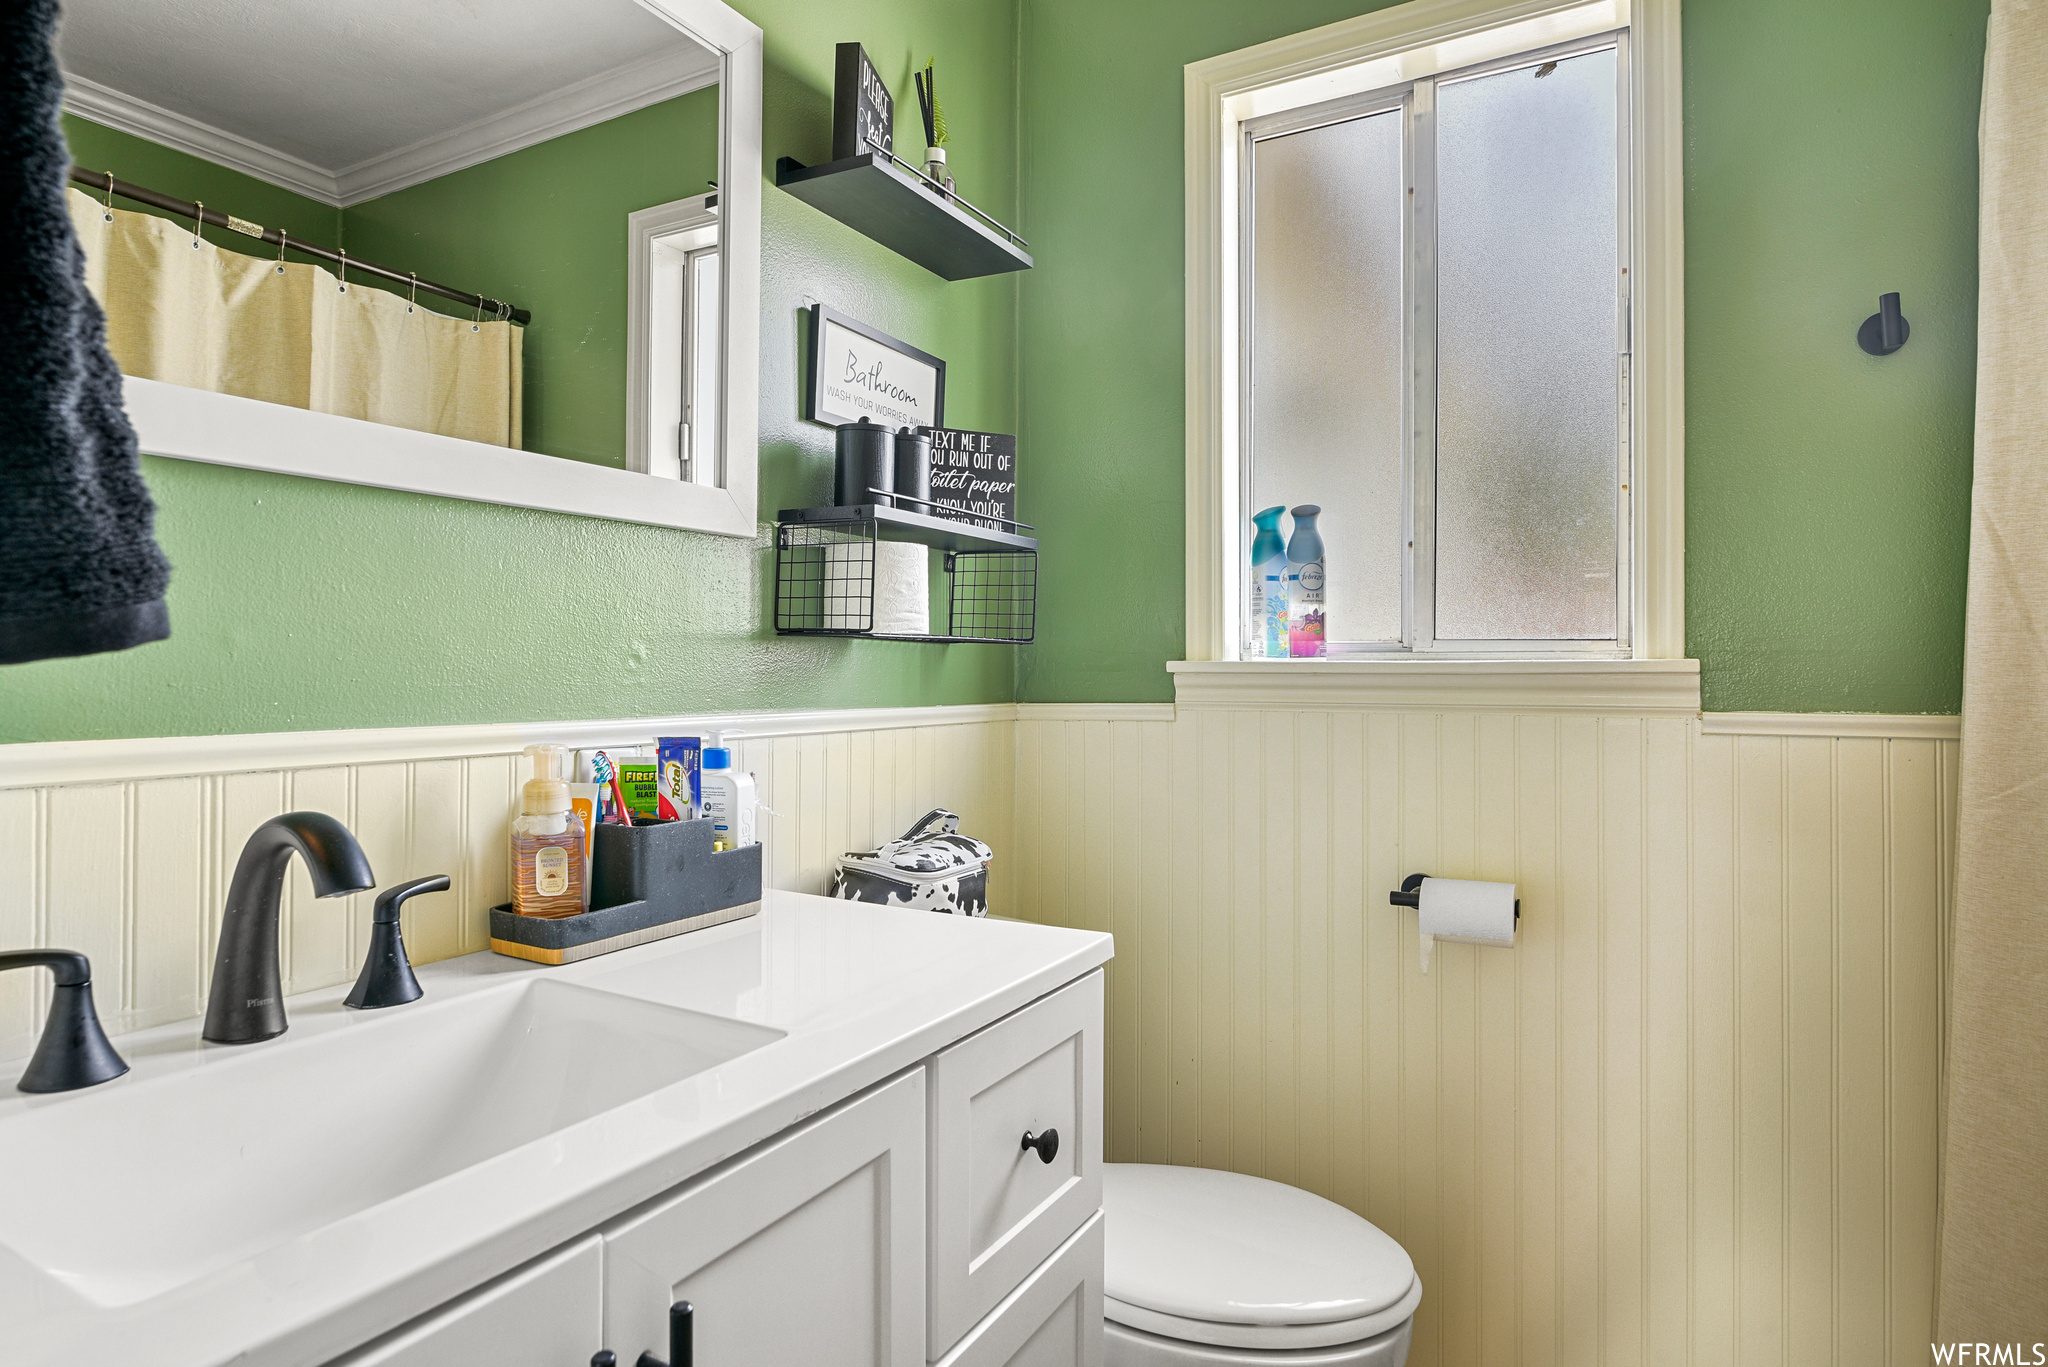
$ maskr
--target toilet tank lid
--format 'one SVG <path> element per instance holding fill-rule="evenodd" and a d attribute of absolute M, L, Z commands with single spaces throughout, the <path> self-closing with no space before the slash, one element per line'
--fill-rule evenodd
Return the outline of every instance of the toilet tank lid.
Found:
<path fill-rule="evenodd" d="M 1248 1325 L 1305 1325 L 1356 1319 L 1382 1311 L 1404 1297 L 1416 1279 L 1413 1264 L 1401 1245 L 1365 1219 L 1323 1198 L 1288 1185 L 1235 1173 L 1161 1165 L 1105 1164 L 1105 1294 L 1115 1300 L 1185 1319 Z"/>

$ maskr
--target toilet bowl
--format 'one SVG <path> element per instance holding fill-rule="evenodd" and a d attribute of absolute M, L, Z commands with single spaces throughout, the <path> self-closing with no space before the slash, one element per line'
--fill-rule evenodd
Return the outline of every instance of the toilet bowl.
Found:
<path fill-rule="evenodd" d="M 1399 1244 L 1368 1221 L 1320 1197 L 1285 1184 L 1209 1169 L 1110 1163 L 1104 1166 L 1106 1367 L 1403 1367 L 1422 1290 L 1412 1262 Z"/>

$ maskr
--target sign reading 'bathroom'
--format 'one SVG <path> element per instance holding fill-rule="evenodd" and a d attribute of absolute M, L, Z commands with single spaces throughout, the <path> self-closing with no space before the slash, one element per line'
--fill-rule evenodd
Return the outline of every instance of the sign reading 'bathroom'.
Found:
<path fill-rule="evenodd" d="M 811 420 L 836 426 L 865 419 L 890 429 L 935 426 L 943 422 L 944 362 L 823 306 L 814 307 L 811 367 Z"/>
<path fill-rule="evenodd" d="M 1015 522 L 1016 458 L 1016 437 L 1012 435 L 932 427 L 931 431 L 931 496 L 942 508 L 992 530 L 1015 531 L 1003 522 Z"/>

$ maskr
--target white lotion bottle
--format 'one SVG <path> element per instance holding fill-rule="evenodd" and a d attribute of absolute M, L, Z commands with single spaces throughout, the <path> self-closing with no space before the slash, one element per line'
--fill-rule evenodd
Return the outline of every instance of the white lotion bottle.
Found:
<path fill-rule="evenodd" d="M 726 742 L 726 737 L 743 732 L 713 732 L 709 744 L 703 748 L 700 775 L 700 794 L 703 816 L 713 821 L 715 849 L 730 850 L 758 843 L 757 830 L 758 797 L 753 775 L 734 770 L 732 753 Z"/>

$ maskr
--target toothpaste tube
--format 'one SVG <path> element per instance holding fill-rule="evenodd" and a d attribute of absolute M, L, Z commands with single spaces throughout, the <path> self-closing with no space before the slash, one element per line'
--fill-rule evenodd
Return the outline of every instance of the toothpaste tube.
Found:
<path fill-rule="evenodd" d="M 659 813 L 659 794 L 658 763 L 654 757 L 623 757 L 614 752 L 608 752 L 613 759 L 625 798 L 636 822 L 654 819 Z"/>
<path fill-rule="evenodd" d="M 685 820 L 702 811 L 700 784 L 701 740 L 696 737 L 663 737 L 657 739 L 657 757 L 659 768 L 659 813 L 662 817 Z"/>

